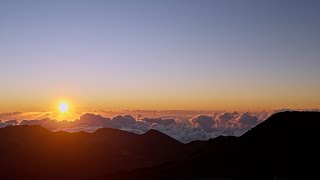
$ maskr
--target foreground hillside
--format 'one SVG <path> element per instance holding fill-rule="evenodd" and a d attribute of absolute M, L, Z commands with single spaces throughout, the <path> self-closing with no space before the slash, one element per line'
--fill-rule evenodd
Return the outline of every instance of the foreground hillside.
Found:
<path fill-rule="evenodd" d="M 320 112 L 282 112 L 274 115 L 240 137 L 220 137 L 207 141 L 198 141 L 187 144 L 183 144 L 157 131 L 153 130 L 141 135 L 113 129 L 101 129 L 93 133 L 78 133 L 52 132 L 40 126 L 13 126 L 0 129 L 0 157 L 1 179 L 182 179 L 213 179 L 217 178 L 230 179 L 274 179 L 289 178 L 316 179 L 320 177 L 318 173 L 319 153 L 319 138 Z"/>

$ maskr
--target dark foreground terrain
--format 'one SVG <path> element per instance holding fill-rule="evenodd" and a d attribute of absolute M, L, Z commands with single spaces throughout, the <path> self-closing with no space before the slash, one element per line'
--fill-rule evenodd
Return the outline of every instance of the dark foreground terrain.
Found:
<path fill-rule="evenodd" d="M 141 135 L 113 129 L 101 129 L 93 133 L 78 132 L 80 133 L 52 132 L 39 126 L 13 126 L 0 129 L 0 179 L 271 179 L 320 179 L 319 151 L 320 139 L 320 112 L 282 112 L 274 115 L 240 137 L 220 137 L 207 141 L 198 141 L 187 144 L 183 144 L 155 130 L 151 130 L 145 134 Z"/>

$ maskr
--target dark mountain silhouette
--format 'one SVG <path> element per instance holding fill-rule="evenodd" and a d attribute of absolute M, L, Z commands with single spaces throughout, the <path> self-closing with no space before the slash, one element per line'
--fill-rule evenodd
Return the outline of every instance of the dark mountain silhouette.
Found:
<path fill-rule="evenodd" d="M 79 132 L 75 133 L 59 132 L 52 132 L 40 126 L 13 126 L 0 129 L 0 166 L 1 170 L 0 179 L 295 179 L 316 179 L 320 177 L 318 173 L 319 153 L 319 138 L 320 112 L 282 112 L 274 115 L 240 137 L 225 137 L 221 136 L 207 141 L 197 141 L 187 144 L 183 144 L 160 132 L 153 130 L 141 135 L 119 130 L 105 128 L 92 133 Z"/>
<path fill-rule="evenodd" d="M 0 162 L 1 172 L 0 177 L 22 179 L 29 178 L 50 179 L 96 178 L 102 175 L 117 171 L 148 167 L 174 160 L 175 161 L 187 154 L 183 144 L 166 135 L 154 130 L 151 130 L 145 134 L 141 135 L 119 130 L 105 128 L 92 133 L 79 132 L 75 133 L 59 132 L 52 132 L 40 126 L 12 126 L 0 129 Z"/>
<path fill-rule="evenodd" d="M 240 137 L 225 137 L 221 136 L 217 138 L 202 142 L 197 142 L 198 148 L 196 152 L 192 153 L 185 159 L 169 164 L 152 168 L 146 168 L 120 174 L 115 174 L 113 177 L 117 179 L 215 179 L 320 179 L 318 164 L 320 159 L 319 151 L 320 139 L 319 131 L 320 123 L 320 112 L 282 112 L 273 115 L 264 122 L 260 124 Z"/>

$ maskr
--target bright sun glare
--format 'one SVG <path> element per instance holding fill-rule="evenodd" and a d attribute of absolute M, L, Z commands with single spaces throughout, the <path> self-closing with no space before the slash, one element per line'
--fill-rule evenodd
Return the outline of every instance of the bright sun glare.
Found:
<path fill-rule="evenodd" d="M 68 111 L 69 105 L 65 102 L 63 102 L 59 104 L 59 109 L 60 113 L 66 113 Z"/>

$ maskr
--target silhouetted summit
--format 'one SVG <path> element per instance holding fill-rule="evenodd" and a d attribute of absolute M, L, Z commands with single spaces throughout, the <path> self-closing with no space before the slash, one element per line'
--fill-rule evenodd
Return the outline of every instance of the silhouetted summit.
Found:
<path fill-rule="evenodd" d="M 180 146 L 178 145 L 182 145 L 182 143 L 174 139 L 169 136 L 158 131 L 153 129 L 150 130 L 144 134 L 140 135 L 142 136 L 146 139 L 151 140 L 156 143 L 162 144 L 164 142 L 169 143 L 173 145 Z"/>
<path fill-rule="evenodd" d="M 319 163 L 319 148 L 320 142 L 318 130 L 320 126 L 320 112 L 282 112 L 273 115 L 265 121 L 247 132 L 247 133 L 240 137 L 228 137 L 220 136 L 214 139 L 186 144 L 197 146 L 197 150 L 193 152 L 186 158 L 170 164 L 153 168 L 147 168 L 129 172 L 126 174 L 122 174 L 114 177 L 122 179 L 149 179 L 147 178 L 167 179 L 243 179 L 319 179 L 318 166 L 314 165 Z"/>
<path fill-rule="evenodd" d="M 144 134 L 140 135 L 119 130 L 104 128 L 93 133 L 77 132 L 79 133 L 52 132 L 40 126 L 13 126 L 0 129 L 0 157 L 1 179 L 183 179 L 212 179 L 216 178 L 229 179 L 280 179 L 285 178 L 316 179 L 320 177 L 318 173 L 319 153 L 319 138 L 320 112 L 282 112 L 273 115 L 267 120 L 250 130 L 241 137 L 226 137 L 222 136 L 208 141 L 199 141 L 183 144 L 162 133 L 155 130 L 151 130 Z"/>
<path fill-rule="evenodd" d="M 292 112 L 283 112 L 277 113 L 273 115 L 265 121 L 254 128 L 248 131 L 243 137 L 247 138 L 251 137 L 258 138 L 274 138 L 274 140 L 278 139 L 281 137 L 285 137 L 300 136 L 304 137 L 309 136 L 313 136 L 318 135 L 317 130 L 320 124 L 319 112 L 298 112 L 294 111 Z M 298 133 L 300 132 L 303 133 L 303 134 Z"/>

